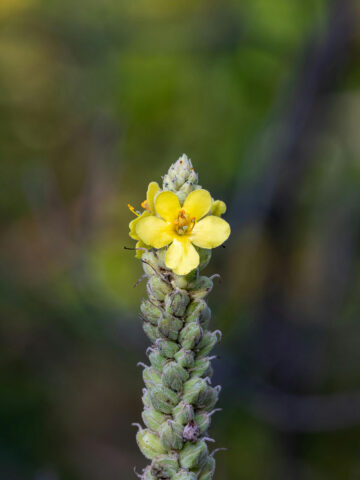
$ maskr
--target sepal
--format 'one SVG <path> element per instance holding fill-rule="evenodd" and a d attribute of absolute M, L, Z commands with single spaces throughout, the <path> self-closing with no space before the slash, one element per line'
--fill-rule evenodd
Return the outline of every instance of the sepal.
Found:
<path fill-rule="evenodd" d="M 201 468 L 205 463 L 208 456 L 208 448 L 206 443 L 202 440 L 198 440 L 195 444 L 191 443 L 187 443 L 179 454 L 179 461 L 182 468 L 193 469 L 197 468 Z"/>
<path fill-rule="evenodd" d="M 137 432 L 136 438 L 139 448 L 145 457 L 152 460 L 158 455 L 166 452 L 162 445 L 159 437 L 148 429 L 142 429 Z"/>

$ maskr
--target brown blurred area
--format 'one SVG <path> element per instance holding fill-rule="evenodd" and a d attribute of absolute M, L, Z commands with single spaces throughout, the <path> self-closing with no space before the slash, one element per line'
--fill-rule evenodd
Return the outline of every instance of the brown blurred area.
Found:
<path fill-rule="evenodd" d="M 359 318 L 360 258 L 360 9 L 356 0 L 232 0 L 188 1 L 141 0 L 134 2 L 107 0 L 0 0 L 0 315 L 0 480 L 110 480 L 135 478 L 132 467 L 146 464 L 137 449 L 132 422 L 140 420 L 142 379 L 136 363 L 145 360 L 146 341 L 137 314 L 145 286 L 132 287 L 141 274 L 141 266 L 123 246 L 132 246 L 127 230 L 131 215 L 126 204 L 140 205 L 149 181 L 158 180 L 184 151 L 191 157 L 202 185 L 228 204 L 227 218 L 233 228 L 225 249 L 215 250 L 207 273 L 221 273 L 222 279 L 211 294 L 212 324 L 224 332 L 213 381 L 223 385 L 220 406 L 224 410 L 213 419 L 212 434 L 218 446 L 230 449 L 217 455 L 217 478 L 252 480 L 357 480 L 360 476 L 359 444 L 360 424 L 360 322 Z"/>

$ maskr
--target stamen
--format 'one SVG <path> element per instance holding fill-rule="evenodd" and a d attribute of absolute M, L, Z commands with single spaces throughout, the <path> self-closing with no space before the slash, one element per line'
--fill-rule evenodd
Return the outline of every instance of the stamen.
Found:
<path fill-rule="evenodd" d="M 128 207 L 131 212 L 137 216 L 141 216 L 140 215 L 135 209 L 132 205 L 128 204 Z"/>
<path fill-rule="evenodd" d="M 150 212 L 150 210 L 151 212 L 150 207 L 148 203 L 147 200 L 145 200 L 141 203 L 141 207 L 146 210 Z"/>

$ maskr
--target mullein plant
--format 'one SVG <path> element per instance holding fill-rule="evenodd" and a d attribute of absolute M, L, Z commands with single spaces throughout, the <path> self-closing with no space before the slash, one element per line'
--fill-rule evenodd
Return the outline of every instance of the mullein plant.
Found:
<path fill-rule="evenodd" d="M 143 455 L 152 462 L 138 476 L 143 480 L 169 479 L 174 480 L 212 480 L 215 468 L 214 451 L 210 453 L 208 443 L 214 441 L 207 435 L 221 387 L 212 385 L 211 349 L 222 339 L 220 330 L 211 331 L 209 327 L 211 312 L 206 300 L 213 287 L 213 277 L 203 276 L 200 272 L 209 264 L 212 249 L 224 243 L 230 235 L 230 225 L 220 216 L 226 212 L 225 203 L 219 200 L 214 201 L 209 192 L 201 188 L 190 160 L 183 154 L 163 178 L 162 188 L 154 181 L 148 187 L 146 199 L 141 205 L 142 213 L 129 205 L 130 210 L 137 216 L 130 223 L 130 237 L 136 241 L 136 256 L 141 259 L 147 282 L 147 298 L 143 299 L 140 307 L 144 330 L 152 344 L 147 350 L 149 365 L 142 364 L 144 385 L 142 400 L 144 407 L 142 418 L 146 428 L 138 424 L 137 443 Z"/>

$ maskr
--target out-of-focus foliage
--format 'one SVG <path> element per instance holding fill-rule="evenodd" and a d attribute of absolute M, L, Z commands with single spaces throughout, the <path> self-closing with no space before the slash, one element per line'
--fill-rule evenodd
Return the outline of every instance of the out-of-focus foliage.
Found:
<path fill-rule="evenodd" d="M 141 373 L 134 365 L 144 358 L 145 339 L 136 316 L 143 286 L 133 287 L 142 270 L 124 245 L 132 245 L 126 229 L 131 216 L 126 203 L 139 204 L 144 198 L 146 185 L 165 173 L 170 163 L 185 151 L 192 159 L 203 185 L 229 204 L 227 219 L 233 224 L 233 235 L 226 248 L 215 253 L 213 268 L 224 277 L 211 298 L 215 321 L 225 332 L 216 380 L 224 385 L 222 400 L 223 412 L 213 422 L 218 445 L 232 448 L 226 453 L 218 453 L 218 478 L 336 480 L 360 478 L 358 450 L 360 386 L 359 312 L 360 180 L 360 12 L 356 2 L 315 0 L 209 0 L 143 0 L 126 2 L 111 0 L 0 0 L 0 209 L 1 217 L 0 312 L 1 384 L 0 407 L 0 478 L 6 480 L 87 480 L 133 478 L 132 466 L 141 463 L 130 423 L 140 418 Z"/>

